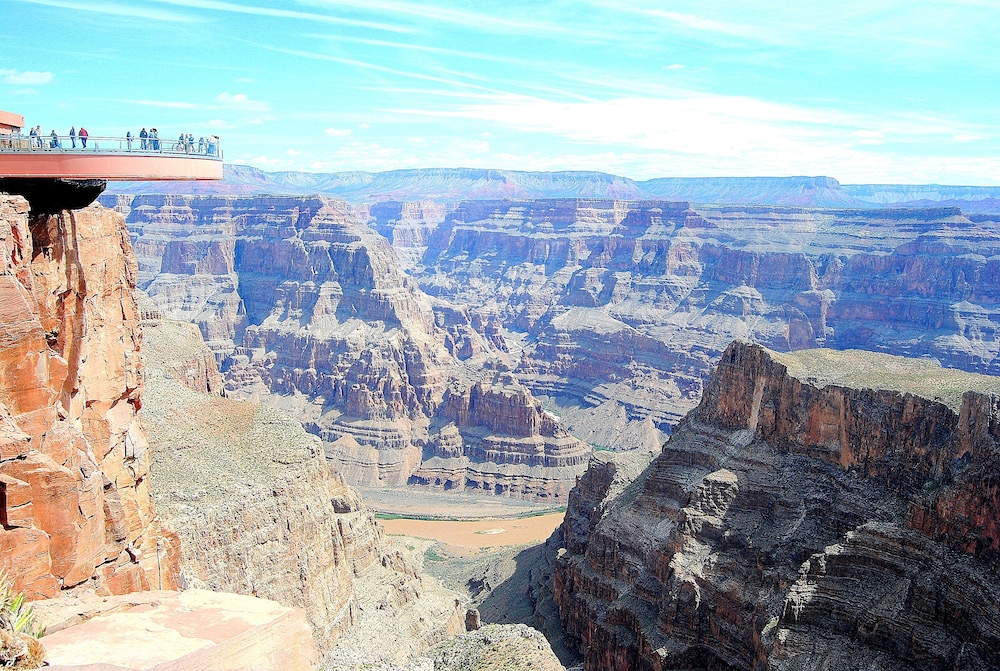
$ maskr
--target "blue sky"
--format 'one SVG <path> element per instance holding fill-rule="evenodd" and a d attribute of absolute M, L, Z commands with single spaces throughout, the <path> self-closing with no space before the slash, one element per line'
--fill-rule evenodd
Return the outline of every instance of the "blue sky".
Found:
<path fill-rule="evenodd" d="M 924 182 L 1000 185 L 1000 0 L 787 2 L 654 2 L 650 0 L 532 0 L 425 2 L 394 0 L 3 0 L 4 20 L 0 26 L 0 108 L 26 115 L 26 123 L 65 133 L 71 124 L 86 126 L 91 135 L 118 135 L 156 125 L 164 138 L 184 132 L 220 134 L 228 161 L 274 170 L 340 171 L 430 167 L 485 167 L 532 170 L 601 170 L 640 179 L 662 176 L 829 175 L 846 182 Z"/>

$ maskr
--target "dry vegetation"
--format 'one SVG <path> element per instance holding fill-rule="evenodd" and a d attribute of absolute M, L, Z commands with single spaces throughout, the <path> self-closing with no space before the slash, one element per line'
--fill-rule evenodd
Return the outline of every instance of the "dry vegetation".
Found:
<path fill-rule="evenodd" d="M 42 668 L 44 661 L 44 650 L 38 639 L 44 635 L 44 629 L 37 625 L 33 607 L 27 603 L 24 594 L 15 591 L 5 573 L 0 573 L 0 667 L 14 670 Z"/>
<path fill-rule="evenodd" d="M 790 375 L 818 387 L 833 385 L 848 387 L 894 390 L 940 401 L 956 412 L 961 408 L 962 396 L 966 391 L 1000 394 L 1000 377 L 976 374 L 942 367 L 934 360 L 909 358 L 858 350 L 809 349 L 786 353 L 770 353 L 773 358 L 787 367 Z"/>

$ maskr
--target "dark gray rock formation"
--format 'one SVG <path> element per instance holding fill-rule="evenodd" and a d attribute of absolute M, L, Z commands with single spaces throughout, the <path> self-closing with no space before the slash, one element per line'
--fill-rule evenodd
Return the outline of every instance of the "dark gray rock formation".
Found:
<path fill-rule="evenodd" d="M 1000 380 L 938 368 L 930 363 L 868 353 L 813 350 L 780 356 L 754 344 L 736 343 L 727 349 L 697 408 L 686 417 L 658 457 L 639 477 L 626 485 L 613 463 L 596 462 L 572 492 L 553 589 L 566 634 L 586 657 L 586 669 L 890 669 L 897 670 L 992 669 L 1000 666 L 1000 530 L 998 526 L 1000 459 Z"/>

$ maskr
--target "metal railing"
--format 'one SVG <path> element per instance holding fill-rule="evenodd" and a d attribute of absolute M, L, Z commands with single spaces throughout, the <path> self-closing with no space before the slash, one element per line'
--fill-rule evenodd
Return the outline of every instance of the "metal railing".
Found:
<path fill-rule="evenodd" d="M 223 157 L 221 145 L 217 136 L 183 141 L 179 139 L 169 140 L 158 138 L 120 137 L 98 136 L 91 135 L 86 137 L 63 135 L 45 135 L 34 137 L 23 134 L 0 134 L 0 153 L 19 153 L 118 154 L 190 156 L 221 160 Z"/>

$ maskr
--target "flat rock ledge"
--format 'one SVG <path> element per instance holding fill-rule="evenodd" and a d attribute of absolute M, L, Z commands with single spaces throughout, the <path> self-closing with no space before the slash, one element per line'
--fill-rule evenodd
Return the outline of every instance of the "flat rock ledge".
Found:
<path fill-rule="evenodd" d="M 35 608 L 49 633 L 42 639 L 49 671 L 256 671 L 314 671 L 318 662 L 318 655 L 307 619 L 301 609 L 288 608 L 273 601 L 248 596 L 193 589 L 182 592 L 154 591 L 107 597 L 88 595 L 35 602 Z"/>

